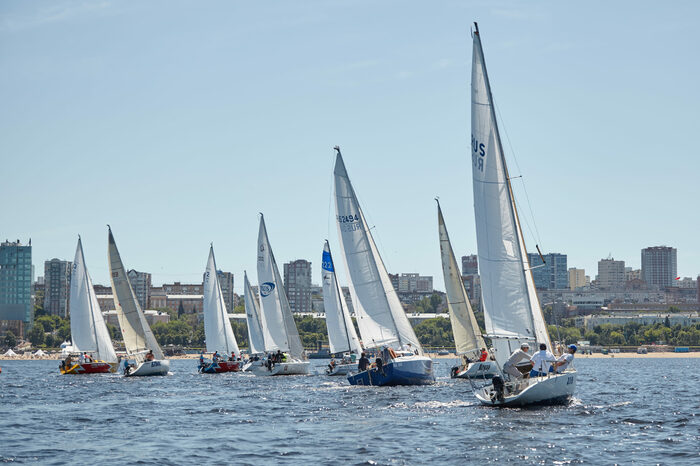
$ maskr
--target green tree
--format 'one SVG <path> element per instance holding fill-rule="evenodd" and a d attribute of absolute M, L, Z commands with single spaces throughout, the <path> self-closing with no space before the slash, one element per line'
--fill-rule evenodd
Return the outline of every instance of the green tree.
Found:
<path fill-rule="evenodd" d="M 428 319 L 423 321 L 414 327 L 414 330 L 418 339 L 423 346 L 430 347 L 454 347 L 454 340 L 449 319 L 438 317 L 436 318 Z"/>
<path fill-rule="evenodd" d="M 27 336 L 32 345 L 36 347 L 44 343 L 45 336 L 45 332 L 43 326 L 40 322 L 35 322 L 31 329 L 28 333 Z"/>
<path fill-rule="evenodd" d="M 7 331 L 5 335 L 4 340 L 5 345 L 11 348 L 15 347 L 17 344 L 17 339 L 15 335 L 12 331 Z"/>

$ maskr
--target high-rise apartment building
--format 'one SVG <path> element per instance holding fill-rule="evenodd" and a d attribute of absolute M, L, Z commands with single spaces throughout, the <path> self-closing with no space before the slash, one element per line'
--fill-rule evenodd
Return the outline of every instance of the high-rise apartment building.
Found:
<path fill-rule="evenodd" d="M 433 291 L 433 276 L 422 276 L 417 273 L 402 273 L 398 278 L 398 292 L 405 293 L 412 293 L 416 292 L 421 293 L 429 293 Z"/>
<path fill-rule="evenodd" d="M 224 301 L 228 312 L 232 314 L 235 305 L 234 300 L 234 274 L 230 272 L 225 272 L 217 269 L 217 275 L 221 289 Z"/>
<path fill-rule="evenodd" d="M 597 286 L 599 289 L 612 290 L 618 290 L 623 288 L 626 281 L 625 265 L 625 261 L 617 261 L 612 258 L 603 259 L 598 262 L 598 267 Z"/>
<path fill-rule="evenodd" d="M 311 285 L 311 262 L 301 259 L 287 263 L 283 266 L 284 274 L 284 286 L 292 312 L 312 312 Z"/>
<path fill-rule="evenodd" d="M 675 248 L 663 246 L 645 248 L 641 250 L 641 263 L 642 279 L 650 286 L 663 288 L 667 287 L 674 286 L 677 272 L 677 251 Z"/>
<path fill-rule="evenodd" d="M 567 262 L 567 255 L 558 253 L 550 253 L 543 256 L 545 260 L 544 266 L 540 254 L 528 253 L 528 258 L 532 272 L 535 286 L 539 289 L 565 289 L 569 288 L 569 284 Z"/>
<path fill-rule="evenodd" d="M 631 267 L 625 267 L 625 280 L 628 281 L 637 280 L 642 280 L 641 269 L 634 269 Z"/>
<path fill-rule="evenodd" d="M 66 318 L 69 313 L 69 300 L 72 262 L 55 258 L 44 262 L 44 301 L 43 306 L 46 313 Z"/>
<path fill-rule="evenodd" d="M 585 269 L 569 268 L 568 271 L 569 285 L 569 289 L 573 291 L 579 288 L 582 288 L 590 285 L 590 280 L 587 280 L 588 277 L 585 274 Z"/>
<path fill-rule="evenodd" d="M 130 283 L 142 310 L 150 309 L 150 307 L 151 273 L 139 272 L 133 269 L 132 269 L 127 272 L 128 279 Z"/>
<path fill-rule="evenodd" d="M 462 276 L 474 275 L 478 275 L 478 255 L 470 255 L 468 256 L 462 256 L 461 260 L 462 262 Z"/>
<path fill-rule="evenodd" d="M 0 243 L 0 318 L 3 330 L 11 330 L 17 336 L 24 335 L 31 326 L 33 321 L 33 314 L 31 305 L 32 275 L 31 252 L 31 239 L 29 245 L 23 246 L 18 239 L 15 243 L 7 241 Z"/>

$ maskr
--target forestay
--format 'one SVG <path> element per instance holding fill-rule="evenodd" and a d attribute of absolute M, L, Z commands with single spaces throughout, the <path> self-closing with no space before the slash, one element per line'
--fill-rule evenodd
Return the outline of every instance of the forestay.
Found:
<path fill-rule="evenodd" d="M 270 246 L 263 217 L 261 214 L 258 242 L 258 251 L 257 266 L 260 297 L 262 308 L 264 338 L 266 351 L 273 351 L 280 350 L 288 353 L 294 358 L 301 359 L 303 355 L 303 349 L 285 292 L 281 289 L 282 282 L 275 259 Z"/>
<path fill-rule="evenodd" d="M 338 284 L 333 261 L 328 242 L 326 241 L 322 255 L 322 274 L 324 307 L 328 332 L 330 349 L 331 353 L 335 353 L 347 351 L 352 351 L 359 355 L 362 351 L 350 314 L 343 295 Z"/>
<path fill-rule="evenodd" d="M 351 294 L 364 348 L 371 348 L 387 345 L 398 348 L 409 343 L 422 354 L 422 348 L 400 303 L 368 227 L 364 216 L 348 176 L 340 151 L 337 147 L 337 154 L 334 172 L 336 210 L 341 249 L 348 273 Z"/>
<path fill-rule="evenodd" d="M 244 272 L 244 295 L 247 325 L 249 341 L 249 348 L 250 354 L 259 354 L 265 352 L 265 348 L 263 332 L 261 324 L 260 313 L 258 302 L 247 277 L 247 273 Z"/>
<path fill-rule="evenodd" d="M 134 357 L 138 360 L 142 360 L 145 353 L 152 350 L 156 360 L 164 359 L 164 355 L 151 330 L 140 307 L 130 283 L 110 228 L 108 250 L 111 280 L 117 314 L 126 350 L 128 355 Z"/>
<path fill-rule="evenodd" d="M 86 268 L 81 239 L 79 238 L 71 274 L 69 302 L 70 302 L 70 317 L 72 346 L 74 351 L 94 353 L 96 358 L 108 362 L 117 362 L 117 357 L 112 344 L 109 332 L 104 321 L 91 279 Z"/>
<path fill-rule="evenodd" d="M 486 346 L 481 334 L 462 280 L 462 276 L 451 245 L 441 209 L 438 201 L 438 221 L 441 258 L 448 303 L 448 309 L 454 336 L 457 354 L 463 354 L 473 352 Z"/>
<path fill-rule="evenodd" d="M 522 236 L 498 129 L 479 35 L 477 31 L 473 36 L 473 58 L 471 91 L 472 99 L 471 111 L 472 125 L 471 147 L 475 216 L 477 235 L 478 255 L 482 292 L 482 299 L 487 333 L 499 337 L 542 342 L 551 345 L 537 297 Z M 509 356 L 502 351 L 496 356 L 500 362 Z"/>
<path fill-rule="evenodd" d="M 239 358 L 240 352 L 231 325 L 218 278 L 213 248 L 213 246 L 211 246 L 204 278 L 203 295 L 203 303 L 204 325 L 206 345 L 207 352 L 212 353 L 216 351 L 222 352 L 228 355 L 234 354 Z"/>

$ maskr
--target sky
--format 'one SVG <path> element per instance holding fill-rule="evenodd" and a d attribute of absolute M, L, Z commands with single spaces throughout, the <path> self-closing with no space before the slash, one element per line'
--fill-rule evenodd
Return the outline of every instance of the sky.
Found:
<path fill-rule="evenodd" d="M 434 197 L 439 196 L 456 257 L 476 252 L 469 146 L 470 142 L 471 23 L 478 21 L 510 171 L 513 176 L 528 249 L 568 254 L 568 266 L 582 268 L 594 279 L 598 260 L 611 256 L 639 269 L 641 248 L 666 244 L 678 249 L 678 275 L 696 277 L 700 272 L 698 199 L 700 194 L 698 144 L 700 3 L 692 1 L 546 2 L 494 1 L 247 1 L 4 1 L 0 7 L 0 239 L 32 241 L 35 276 L 43 275 L 44 259 L 73 259 L 78 236 L 82 236 L 87 266 L 95 283 L 109 284 L 106 224 L 110 224 L 126 267 L 153 273 L 153 283 L 200 282 L 212 242 L 219 268 L 236 274 L 235 292 L 242 293 L 244 269 L 256 283 L 256 252 L 259 212 L 263 212 L 277 264 L 303 258 L 312 261 L 314 283 L 320 283 L 320 258 L 325 238 L 339 251 L 332 199 L 333 146 L 340 145 L 350 177 L 389 272 L 433 275 L 435 289 L 443 289 Z"/>

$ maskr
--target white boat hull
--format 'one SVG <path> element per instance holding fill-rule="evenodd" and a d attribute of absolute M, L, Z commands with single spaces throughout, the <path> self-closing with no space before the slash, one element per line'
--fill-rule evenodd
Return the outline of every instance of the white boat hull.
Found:
<path fill-rule="evenodd" d="M 135 368 L 131 370 L 127 376 L 129 377 L 134 376 L 163 376 L 168 374 L 170 366 L 169 360 L 156 360 L 152 361 L 145 361 L 141 363 Z"/>
<path fill-rule="evenodd" d="M 463 369 L 463 366 L 458 367 L 452 374 L 452 378 L 477 379 L 489 379 L 500 373 L 496 364 L 492 361 L 486 361 L 482 362 L 476 362 L 470 363 L 467 369 Z"/>
<path fill-rule="evenodd" d="M 268 369 L 264 361 L 257 361 L 245 370 L 253 373 L 258 376 L 296 375 L 307 375 L 309 372 L 310 363 L 307 361 L 295 361 L 279 363 L 275 364 L 271 369 Z"/>
<path fill-rule="evenodd" d="M 553 374 L 546 376 L 529 378 L 515 383 L 519 384 L 516 391 L 509 393 L 510 381 L 506 385 L 503 400 L 498 400 L 492 384 L 475 391 L 476 396 L 482 404 L 492 406 L 521 406 L 539 404 L 560 404 L 565 403 L 573 396 L 576 387 L 577 373 L 574 369 L 560 374 Z"/>
<path fill-rule="evenodd" d="M 336 364 L 331 371 L 327 366 L 326 371 L 326 375 L 331 376 L 336 376 L 347 375 L 352 372 L 357 372 L 358 368 L 358 363 L 352 363 L 350 364 Z"/>

